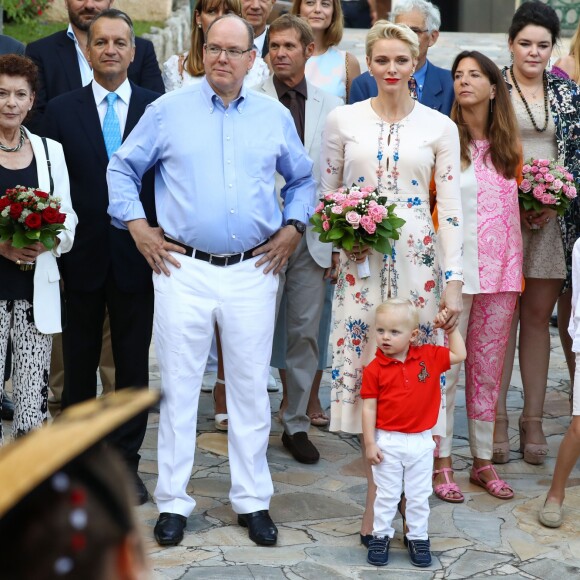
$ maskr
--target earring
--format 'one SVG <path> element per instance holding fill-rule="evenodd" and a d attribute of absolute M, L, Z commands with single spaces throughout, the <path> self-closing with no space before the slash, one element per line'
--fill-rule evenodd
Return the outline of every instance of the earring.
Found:
<path fill-rule="evenodd" d="M 514 53 L 512 52 L 510 52 L 510 63 L 512 63 L 513 65 L 514 59 Z"/>
<path fill-rule="evenodd" d="M 493 113 L 493 105 L 494 99 L 492 98 L 490 98 L 490 113 Z"/>
<path fill-rule="evenodd" d="M 373 73 L 371 69 L 368 70 L 370 76 L 373 77 Z"/>
<path fill-rule="evenodd" d="M 201 23 L 197 24 L 198 29 L 201 29 L 202 27 L 202 26 Z"/>

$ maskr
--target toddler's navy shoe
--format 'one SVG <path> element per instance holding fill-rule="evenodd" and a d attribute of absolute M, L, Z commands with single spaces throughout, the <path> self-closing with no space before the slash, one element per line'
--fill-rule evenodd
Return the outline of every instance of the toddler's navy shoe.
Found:
<path fill-rule="evenodd" d="M 386 537 L 373 537 L 369 542 L 367 559 L 368 563 L 377 566 L 384 566 L 388 564 L 390 542 L 390 538 L 385 536 Z"/>
<path fill-rule="evenodd" d="M 427 567 L 431 565 L 432 559 L 430 549 L 430 543 L 429 539 L 425 540 L 410 540 L 405 537 L 411 562 L 414 566 L 421 567 Z"/>

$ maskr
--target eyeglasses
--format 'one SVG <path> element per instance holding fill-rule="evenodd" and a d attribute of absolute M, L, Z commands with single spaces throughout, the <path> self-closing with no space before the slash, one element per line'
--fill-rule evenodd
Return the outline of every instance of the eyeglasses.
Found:
<path fill-rule="evenodd" d="M 411 31 L 418 35 L 422 33 L 428 32 L 428 29 L 422 29 L 415 27 L 410 27 Z"/>
<path fill-rule="evenodd" d="M 233 60 L 237 60 L 241 59 L 244 54 L 251 51 L 252 49 L 243 50 L 239 49 L 231 48 L 223 48 L 213 45 L 208 45 L 204 45 L 204 46 L 208 55 L 213 58 L 219 58 L 222 52 L 225 52 L 227 57 Z"/>

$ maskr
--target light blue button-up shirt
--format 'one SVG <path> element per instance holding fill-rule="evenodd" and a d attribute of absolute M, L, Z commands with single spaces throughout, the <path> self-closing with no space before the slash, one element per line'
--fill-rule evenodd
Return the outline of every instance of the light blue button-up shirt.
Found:
<path fill-rule="evenodd" d="M 311 172 L 312 164 L 297 134 L 291 115 L 283 105 L 268 96 L 242 88 L 240 95 L 226 107 L 205 78 L 201 83 L 168 93 L 149 105 L 141 119 L 123 144 L 112 157 L 108 166 L 109 212 L 116 224 L 146 217 L 138 196 L 142 174 L 155 165 L 155 196 L 158 223 L 168 236 L 205 252 L 227 254 L 249 250 L 273 235 L 288 218 L 308 222 L 316 194 L 316 185 Z M 282 215 L 275 189 L 275 174 L 277 170 L 287 181 L 281 193 L 285 204 Z"/>
<path fill-rule="evenodd" d="M 427 60 L 422 68 L 414 72 L 414 76 L 416 81 L 416 87 L 417 97 L 420 103 L 421 101 L 425 82 L 427 70 L 429 64 Z"/>

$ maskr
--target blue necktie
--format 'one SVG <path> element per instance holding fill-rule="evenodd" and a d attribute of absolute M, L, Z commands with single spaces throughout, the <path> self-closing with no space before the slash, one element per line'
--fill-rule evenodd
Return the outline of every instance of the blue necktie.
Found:
<path fill-rule="evenodd" d="M 105 144 L 109 159 L 120 146 L 122 142 L 122 139 L 119 120 L 115 110 L 114 104 L 118 97 L 117 93 L 109 93 L 106 98 L 108 106 L 103 125 L 103 132 Z"/>

